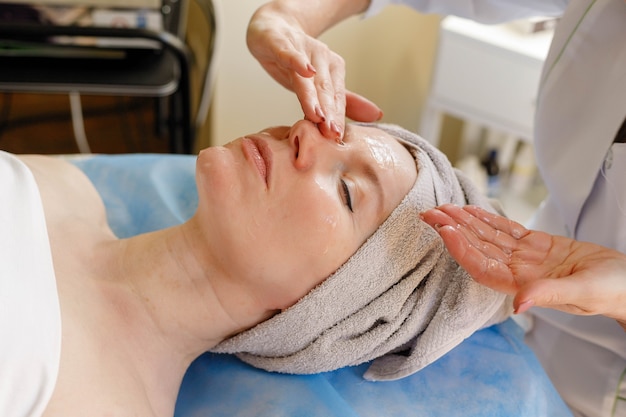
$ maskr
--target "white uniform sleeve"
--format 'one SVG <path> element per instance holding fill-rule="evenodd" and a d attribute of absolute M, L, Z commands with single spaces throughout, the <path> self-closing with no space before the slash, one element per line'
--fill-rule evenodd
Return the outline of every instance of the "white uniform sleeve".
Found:
<path fill-rule="evenodd" d="M 536 16 L 549 16 L 556 17 L 561 15 L 570 0 L 372 0 L 369 8 L 366 13 L 366 17 L 371 16 L 381 11 L 386 5 L 395 4 L 406 5 L 422 13 L 427 13 L 446 15 L 452 15 L 477 21 L 483 23 L 501 23 L 507 21 Z"/>

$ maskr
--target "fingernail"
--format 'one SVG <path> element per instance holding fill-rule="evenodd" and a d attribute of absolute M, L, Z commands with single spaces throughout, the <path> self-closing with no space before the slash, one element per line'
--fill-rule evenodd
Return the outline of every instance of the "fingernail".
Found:
<path fill-rule="evenodd" d="M 316 105 L 315 108 L 315 114 L 322 119 L 322 122 L 326 120 L 325 116 L 323 112 L 319 106 L 320 105 Z"/>
<path fill-rule="evenodd" d="M 379 113 L 378 119 L 376 120 L 378 120 L 382 119 L 384 115 L 382 110 L 380 110 Z"/>
<path fill-rule="evenodd" d="M 520 314 L 525 312 L 531 308 L 534 304 L 534 301 L 532 300 L 528 300 L 519 304 L 517 308 L 514 311 L 515 314 Z"/>
<path fill-rule="evenodd" d="M 330 127 L 331 131 L 337 135 L 339 139 L 342 137 L 342 132 L 338 125 L 335 121 L 331 121 L 330 123 Z"/>
<path fill-rule="evenodd" d="M 311 63 L 307 63 L 307 69 L 312 72 L 315 73 L 316 73 L 316 69 L 313 67 Z"/>

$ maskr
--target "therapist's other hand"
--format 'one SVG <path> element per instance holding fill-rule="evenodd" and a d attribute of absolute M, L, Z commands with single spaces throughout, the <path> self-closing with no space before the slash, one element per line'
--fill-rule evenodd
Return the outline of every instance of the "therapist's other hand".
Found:
<path fill-rule="evenodd" d="M 616 319 L 626 331 L 626 255 L 602 246 L 527 229 L 518 223 L 473 206 L 460 207 L 452 205 L 445 205 L 422 213 L 422 218 L 440 234 L 450 253 L 457 261 L 476 281 L 493 289 L 509 294 L 514 294 L 514 308 L 520 313 L 533 306 L 547 307 L 579 315 L 603 315 Z"/>
<path fill-rule="evenodd" d="M 319 34 L 309 35 L 296 16 L 290 12 L 289 2 L 271 2 L 259 8 L 251 18 L 247 31 L 247 44 L 250 51 L 268 73 L 284 87 L 296 93 L 306 119 L 317 124 L 324 137 L 337 140 L 343 137 L 346 117 L 362 122 L 372 122 L 380 119 L 383 113 L 375 104 L 362 96 L 345 89 L 345 63 L 342 57 L 333 51 L 324 43 L 314 38 Z M 310 24 L 324 28 L 332 22 L 320 25 Z M 307 21 L 314 20 L 314 16 L 306 16 Z M 300 2 L 300 8 L 307 5 Z M 318 30 L 308 29 L 309 33 Z"/>

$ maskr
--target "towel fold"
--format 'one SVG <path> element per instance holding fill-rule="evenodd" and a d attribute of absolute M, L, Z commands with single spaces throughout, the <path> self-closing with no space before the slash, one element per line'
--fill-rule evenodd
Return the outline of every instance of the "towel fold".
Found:
<path fill-rule="evenodd" d="M 370 380 L 390 380 L 402 378 L 418 371 L 447 353 L 475 331 L 506 319 L 512 312 L 510 298 L 477 283 L 451 258 L 438 234 L 418 217 L 421 211 L 446 203 L 478 205 L 495 212 L 487 198 L 459 171 L 453 168 L 445 155 L 419 136 L 395 125 L 383 124 L 366 124 L 382 129 L 400 140 L 416 159 L 418 174 L 415 184 L 399 205 L 368 240 L 332 275 L 290 308 L 250 329 L 225 340 L 213 348 L 213 352 L 232 353 L 253 366 L 276 372 L 306 374 L 322 372 L 373 361 L 363 377 Z"/>

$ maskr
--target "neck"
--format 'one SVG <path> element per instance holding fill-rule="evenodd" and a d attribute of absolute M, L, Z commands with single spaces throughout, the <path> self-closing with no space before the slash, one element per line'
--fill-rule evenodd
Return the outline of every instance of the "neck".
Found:
<path fill-rule="evenodd" d="M 137 373 L 144 382 L 149 397 L 161 405 L 153 404 L 154 409 L 173 409 L 178 389 L 186 370 L 194 359 L 224 339 L 257 323 L 268 317 L 266 313 L 245 303 L 247 293 L 237 286 L 210 256 L 207 240 L 201 238 L 193 219 L 182 225 L 118 241 L 112 244 L 104 263 L 108 272 L 107 278 L 114 277 L 118 278 L 103 281 L 103 285 L 114 290 L 107 290 L 107 296 L 120 308 L 116 308 L 126 350 L 132 363 L 137 364 Z"/>

